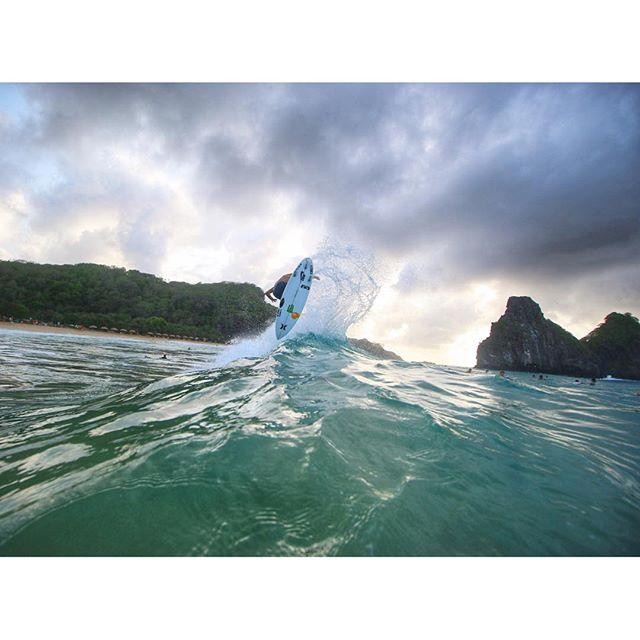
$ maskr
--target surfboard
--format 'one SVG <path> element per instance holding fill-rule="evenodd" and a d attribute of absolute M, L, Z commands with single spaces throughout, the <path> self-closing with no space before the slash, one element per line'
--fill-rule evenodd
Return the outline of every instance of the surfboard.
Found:
<path fill-rule="evenodd" d="M 276 318 L 275 327 L 277 340 L 285 336 L 292 330 L 300 316 L 306 303 L 310 290 L 313 278 L 313 266 L 311 258 L 304 258 L 292 273 L 287 283 L 282 296 Z"/>

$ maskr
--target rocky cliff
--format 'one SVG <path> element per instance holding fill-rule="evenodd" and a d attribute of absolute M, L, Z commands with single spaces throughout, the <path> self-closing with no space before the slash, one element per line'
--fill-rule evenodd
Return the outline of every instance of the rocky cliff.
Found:
<path fill-rule="evenodd" d="M 480 343 L 477 350 L 477 368 L 515 370 L 573 375 L 590 377 L 598 374 L 598 367 L 595 359 L 586 346 L 571 334 L 555 323 L 545 318 L 538 304 L 530 298 L 525 296 L 519 297 L 513 296 L 508 299 L 505 314 L 496 322 L 492 323 L 489 337 Z"/>
<path fill-rule="evenodd" d="M 640 321 L 629 313 L 624 314 L 613 312 L 606 316 L 605 321 L 580 341 L 592 354 L 598 365 L 600 376 L 610 375 L 617 378 L 640 379 Z"/>
<path fill-rule="evenodd" d="M 381 344 L 372 342 L 366 339 L 361 339 L 349 338 L 348 340 L 350 344 L 380 359 L 403 360 L 399 355 L 391 351 L 385 349 Z"/>

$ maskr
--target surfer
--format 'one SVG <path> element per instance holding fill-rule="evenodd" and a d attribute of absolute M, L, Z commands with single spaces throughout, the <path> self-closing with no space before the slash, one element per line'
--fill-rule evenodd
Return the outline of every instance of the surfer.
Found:
<path fill-rule="evenodd" d="M 270 301 L 274 302 L 282 298 L 286 285 L 292 274 L 288 273 L 280 277 L 273 287 L 267 291 L 264 292 L 264 294 Z M 318 276 L 314 275 L 313 278 L 319 280 Z"/>
<path fill-rule="evenodd" d="M 281 298 L 287 283 L 290 278 L 292 274 L 288 273 L 280 277 L 273 287 L 267 291 L 264 292 L 264 295 L 271 301 L 275 302 L 276 300 Z"/>

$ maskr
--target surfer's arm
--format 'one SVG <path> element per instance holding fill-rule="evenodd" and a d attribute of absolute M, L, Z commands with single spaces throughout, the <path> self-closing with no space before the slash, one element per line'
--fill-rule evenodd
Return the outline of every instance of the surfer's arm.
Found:
<path fill-rule="evenodd" d="M 274 287 L 273 287 L 267 291 L 264 292 L 264 294 L 268 299 L 272 301 L 276 301 L 276 299 L 272 294 Z"/>

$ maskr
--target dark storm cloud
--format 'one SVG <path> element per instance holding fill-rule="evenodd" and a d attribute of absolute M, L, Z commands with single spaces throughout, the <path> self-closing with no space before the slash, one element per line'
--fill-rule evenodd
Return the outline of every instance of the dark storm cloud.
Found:
<path fill-rule="evenodd" d="M 514 88 L 504 103 L 474 119 L 474 128 L 464 124 L 464 114 L 455 112 L 447 124 L 454 132 L 443 138 L 447 161 L 426 172 L 429 181 L 397 204 L 374 230 L 382 242 L 406 250 L 427 240 L 449 244 L 448 256 L 471 274 L 496 274 L 507 269 L 511 273 L 538 267 L 548 272 L 600 267 L 614 260 L 625 261 L 639 249 L 639 220 L 640 182 L 639 93 L 637 87 L 566 87 Z M 459 137 L 456 123 L 462 120 L 459 126 L 467 131 L 467 138 Z"/>
<path fill-rule="evenodd" d="M 438 255 L 443 273 L 462 278 L 540 273 L 540 277 L 604 269 L 636 259 L 640 251 L 640 88 L 634 85 L 36 85 L 24 88 L 32 111 L 19 132 L 23 149 L 11 170 L 3 163 L 1 182 L 10 183 L 25 166 L 25 148 L 29 150 L 33 172 L 44 157 L 59 179 L 33 193 L 43 225 L 53 226 L 84 202 L 128 212 L 122 232 L 124 252 L 149 253 L 153 238 L 144 231 L 153 211 L 147 203 L 149 191 L 133 173 L 125 175 L 111 163 L 105 150 L 119 146 L 144 155 L 167 171 L 187 174 L 186 182 L 205 223 L 213 224 L 220 214 L 253 224 L 269 213 L 270 198 L 279 193 L 292 199 L 298 220 L 320 216 L 336 234 L 351 235 L 389 253 L 420 258 L 428 252 Z M 155 190 L 152 207 L 170 208 L 170 195 Z M 14 149 L 17 133 L 5 128 L 4 137 Z M 161 260 L 162 245 L 151 253 Z"/>

